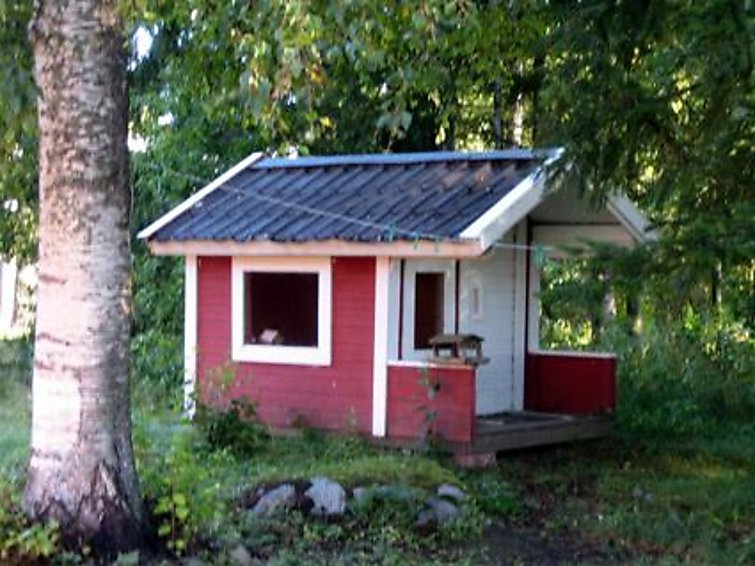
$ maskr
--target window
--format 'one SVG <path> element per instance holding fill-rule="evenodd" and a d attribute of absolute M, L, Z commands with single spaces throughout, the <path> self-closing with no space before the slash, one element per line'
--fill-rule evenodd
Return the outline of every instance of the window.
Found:
<path fill-rule="evenodd" d="M 233 265 L 233 359 L 239 361 L 244 361 L 291 364 L 329 365 L 331 345 L 331 284 L 330 263 L 329 259 L 311 258 L 235 258 Z"/>
<path fill-rule="evenodd" d="M 244 344 L 274 344 L 278 345 L 316 347 L 318 343 L 318 273 L 290 273 L 246 272 L 244 276 L 245 295 Z"/>
<path fill-rule="evenodd" d="M 429 339 L 443 332 L 444 326 L 444 292 L 445 280 L 443 273 L 425 273 L 417 272 L 415 278 L 415 291 L 414 334 L 414 349 L 425 349 L 430 347 Z"/>

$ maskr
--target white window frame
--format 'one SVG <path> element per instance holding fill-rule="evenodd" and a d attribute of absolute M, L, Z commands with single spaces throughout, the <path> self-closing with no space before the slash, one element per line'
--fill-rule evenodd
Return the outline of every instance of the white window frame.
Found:
<path fill-rule="evenodd" d="M 332 339 L 332 274 L 330 258 L 300 258 L 234 257 L 232 261 L 232 357 L 233 361 L 294 365 L 308 365 L 327 366 L 331 365 Z M 245 274 L 254 272 L 281 273 L 316 273 L 318 277 L 318 343 L 316 347 L 282 345 L 244 344 L 244 337 L 244 278 Z"/>
<path fill-rule="evenodd" d="M 403 310 L 402 355 L 402 360 L 426 361 L 432 352 L 432 348 L 425 348 L 415 349 L 414 342 L 416 296 L 416 274 L 421 273 L 436 273 L 444 275 L 444 333 L 453 333 L 455 326 L 455 264 L 453 260 L 421 260 L 407 260 L 405 264 L 404 281 L 404 306 Z"/>

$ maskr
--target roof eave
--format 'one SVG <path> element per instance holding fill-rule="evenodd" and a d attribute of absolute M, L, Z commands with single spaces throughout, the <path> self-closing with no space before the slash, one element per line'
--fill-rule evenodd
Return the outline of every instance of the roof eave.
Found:
<path fill-rule="evenodd" d="M 491 207 L 461 232 L 460 237 L 464 239 L 477 240 L 484 251 L 488 249 L 523 218 L 543 200 L 548 167 L 563 155 L 563 148 L 556 148 L 543 153 L 546 157 L 545 161 Z"/>
<path fill-rule="evenodd" d="M 261 152 L 255 152 L 248 156 L 221 175 L 152 223 L 137 234 L 137 239 L 148 239 L 155 235 L 156 232 L 171 222 L 183 213 L 191 208 L 198 202 L 235 176 L 261 159 L 265 155 Z"/>
<path fill-rule="evenodd" d="M 607 209 L 616 217 L 619 222 L 631 235 L 637 242 L 644 243 L 655 241 L 659 238 L 658 230 L 653 229 L 651 223 L 635 205 L 632 201 L 622 194 L 610 195 L 606 203 Z"/>
<path fill-rule="evenodd" d="M 166 241 L 150 240 L 148 244 L 152 253 L 157 255 L 180 256 L 198 255 L 205 256 L 281 256 L 298 257 L 329 256 L 336 257 L 343 256 L 449 258 L 478 257 L 485 252 L 478 239 L 469 239 L 437 242 L 428 240 L 383 242 L 353 242 L 333 239 L 322 241 L 289 242 L 255 241 L 242 242 L 230 241 L 172 240 Z"/>

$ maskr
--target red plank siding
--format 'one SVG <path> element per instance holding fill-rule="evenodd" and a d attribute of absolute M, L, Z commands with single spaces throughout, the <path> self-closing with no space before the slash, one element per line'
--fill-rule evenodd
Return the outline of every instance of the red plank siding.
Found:
<path fill-rule="evenodd" d="M 475 389 L 476 373 L 474 368 L 466 366 L 450 366 L 426 368 L 388 365 L 388 386 L 387 433 L 390 438 L 403 439 L 422 439 L 431 427 L 433 433 L 445 440 L 455 442 L 468 442 L 472 440 L 474 432 L 475 410 Z M 429 391 L 428 383 L 437 384 L 437 391 L 433 396 Z"/>
<path fill-rule="evenodd" d="M 371 432 L 374 320 L 375 260 L 371 258 L 338 258 L 333 260 L 332 364 L 328 367 L 253 363 L 231 363 L 231 259 L 226 257 L 200 257 L 198 265 L 198 376 L 201 401 L 220 405 L 233 397 L 245 396 L 256 402 L 259 416 L 265 422 L 276 427 L 289 427 L 298 423 L 319 428 L 338 430 L 351 430 L 367 433 Z M 226 396 L 213 395 L 213 388 L 208 386 L 214 378 L 220 379 L 230 373 L 236 376 Z"/>
<path fill-rule="evenodd" d="M 555 353 L 528 353 L 527 358 L 527 367 L 525 383 L 525 410 L 561 413 L 584 414 L 611 412 L 616 408 L 616 360 L 614 356 L 577 353 Z"/>

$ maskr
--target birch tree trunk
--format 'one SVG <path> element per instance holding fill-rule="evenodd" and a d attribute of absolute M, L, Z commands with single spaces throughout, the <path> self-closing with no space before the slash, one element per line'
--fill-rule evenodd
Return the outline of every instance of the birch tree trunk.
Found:
<path fill-rule="evenodd" d="M 115 0 L 37 0 L 29 31 L 35 54 L 35 77 L 39 88 L 40 170 L 39 278 L 33 387 L 32 438 L 24 507 L 32 520 L 56 519 L 67 536 L 90 545 L 98 552 L 108 552 L 138 547 L 143 537 L 144 516 L 135 469 L 131 437 L 128 385 L 131 300 L 128 219 L 130 200 L 128 175 L 126 62 L 124 38 Z"/>

